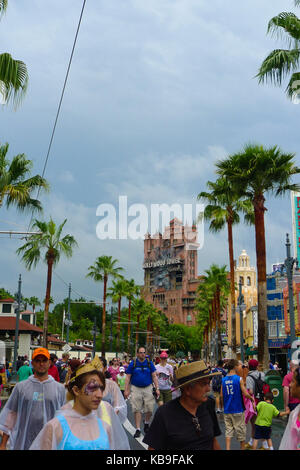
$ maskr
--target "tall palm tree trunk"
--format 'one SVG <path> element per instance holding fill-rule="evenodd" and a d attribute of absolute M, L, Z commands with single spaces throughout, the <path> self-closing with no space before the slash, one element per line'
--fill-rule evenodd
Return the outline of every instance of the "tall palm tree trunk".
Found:
<path fill-rule="evenodd" d="M 140 312 L 137 316 L 137 329 L 136 333 L 135 348 L 135 355 L 137 354 L 137 350 L 139 346 L 138 341 L 139 343 L 139 333 L 140 317 Z"/>
<path fill-rule="evenodd" d="M 118 312 L 117 335 L 117 351 L 119 354 L 120 350 L 120 330 L 121 312 L 121 297 L 119 297 L 118 302 Z"/>
<path fill-rule="evenodd" d="M 103 303 L 102 322 L 102 349 L 101 353 L 104 358 L 105 356 L 105 343 L 106 323 L 106 300 L 107 280 L 108 278 L 105 274 L 104 279 L 103 299 Z"/>
<path fill-rule="evenodd" d="M 231 307 L 231 346 L 234 358 L 236 357 L 236 322 L 235 299 L 235 283 L 234 262 L 233 239 L 232 226 L 232 222 L 230 218 L 227 222 L 228 234 L 229 255 L 230 269 L 230 284 L 231 304 L 230 309 Z"/>
<path fill-rule="evenodd" d="M 46 348 L 48 347 L 48 319 L 50 300 L 51 291 L 52 279 L 52 275 L 53 263 L 54 261 L 52 256 L 48 254 L 47 259 L 47 284 L 46 288 L 45 307 L 44 312 L 43 333 L 43 347 Z"/>
<path fill-rule="evenodd" d="M 269 359 L 268 348 L 267 325 L 267 300 L 266 277 L 266 254 L 265 233 L 264 214 L 265 210 L 264 203 L 265 199 L 263 195 L 259 195 L 254 202 L 255 224 L 256 253 L 257 263 L 257 273 L 258 295 L 258 361 L 263 364 L 264 370 L 268 368 Z"/>
<path fill-rule="evenodd" d="M 216 293 L 216 305 L 217 315 L 216 330 L 217 350 L 217 360 L 220 360 L 221 358 L 222 349 L 221 344 L 221 317 L 220 298 L 220 290 L 218 286 Z"/>
<path fill-rule="evenodd" d="M 148 317 L 147 322 L 147 330 L 146 343 L 146 347 L 148 351 L 149 348 L 149 339 L 150 323 L 150 317 Z"/>
<path fill-rule="evenodd" d="M 128 307 L 128 332 L 127 345 L 127 349 L 129 356 L 130 354 L 130 340 L 131 326 L 130 321 L 131 323 L 131 300 L 129 300 Z"/>

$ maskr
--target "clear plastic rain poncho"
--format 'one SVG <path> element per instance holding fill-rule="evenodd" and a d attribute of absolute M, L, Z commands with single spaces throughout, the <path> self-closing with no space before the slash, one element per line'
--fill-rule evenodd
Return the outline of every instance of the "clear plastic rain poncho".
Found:
<path fill-rule="evenodd" d="M 112 407 L 106 402 L 101 402 L 97 410 L 92 412 L 86 416 L 83 416 L 72 409 L 74 402 L 70 401 L 56 413 L 56 417 L 47 423 L 31 445 L 30 450 L 130 450 L 127 436 L 119 420 Z"/>
<path fill-rule="evenodd" d="M 114 409 L 122 424 L 126 421 L 127 417 L 127 405 L 125 400 L 123 396 L 117 383 L 109 379 L 105 379 L 105 389 L 103 393 L 103 397 L 102 400 L 108 402 Z"/>
<path fill-rule="evenodd" d="M 0 415 L 0 428 L 5 434 L 9 435 L 8 445 L 10 450 L 27 450 L 44 425 L 55 416 L 55 412 L 63 406 L 65 402 L 65 387 L 61 384 L 55 381 L 50 375 L 47 380 L 41 382 L 32 375 L 26 380 L 16 384 L 5 406 Z"/>
<path fill-rule="evenodd" d="M 279 450 L 300 450 L 300 429 L 296 423 L 298 416 L 300 413 L 300 404 L 290 413 L 287 425 L 280 444 Z"/>

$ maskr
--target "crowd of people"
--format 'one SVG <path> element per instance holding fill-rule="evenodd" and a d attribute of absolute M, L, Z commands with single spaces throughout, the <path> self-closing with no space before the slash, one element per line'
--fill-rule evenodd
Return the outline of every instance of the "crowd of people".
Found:
<path fill-rule="evenodd" d="M 274 396 L 266 380 L 265 373 L 255 358 L 243 363 L 235 359 L 220 360 L 216 364 L 204 363 L 197 351 L 184 358 L 169 357 L 167 351 L 161 351 L 151 359 L 144 347 L 140 346 L 135 357 L 114 357 L 108 364 L 105 357 L 96 356 L 92 359 L 89 354 L 81 361 L 64 352 L 61 358 L 44 348 L 35 349 L 30 360 L 26 357 L 19 357 L 17 365 L 18 380 L 0 413 L 0 450 L 130 450 L 129 441 L 123 425 L 127 419 L 127 407 L 129 401 L 133 414 L 135 427 L 134 438 L 147 445 L 149 450 L 221 450 L 218 436 L 222 435 L 218 415 L 223 415 L 225 430 L 225 448 L 230 451 L 232 439 L 236 438 L 242 450 L 251 449 L 256 450 L 260 441 L 263 449 L 273 450 L 272 433 L 272 420 L 279 416 L 287 416 L 287 423 L 279 449 L 285 450 L 300 450 L 300 367 L 298 361 L 289 361 L 288 372 L 282 378 L 284 410 L 278 410 L 274 404 Z M 3 377 L 9 379 L 9 364 L 0 373 L 0 395 L 3 388 Z M 247 423 L 250 424 L 251 434 L 250 441 L 246 442 Z M 279 365 L 270 363 L 268 368 L 280 371 Z"/>

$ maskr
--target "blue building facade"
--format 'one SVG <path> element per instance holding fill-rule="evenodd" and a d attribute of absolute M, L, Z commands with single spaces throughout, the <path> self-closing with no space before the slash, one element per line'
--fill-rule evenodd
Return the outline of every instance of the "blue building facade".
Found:
<path fill-rule="evenodd" d="M 278 362 L 281 369 L 286 373 L 290 341 L 290 337 L 285 333 L 284 317 L 283 294 L 282 287 L 279 286 L 279 280 L 281 276 L 279 272 L 275 272 L 267 275 L 267 305 L 268 327 L 268 343 L 270 358 L 273 363 Z"/>

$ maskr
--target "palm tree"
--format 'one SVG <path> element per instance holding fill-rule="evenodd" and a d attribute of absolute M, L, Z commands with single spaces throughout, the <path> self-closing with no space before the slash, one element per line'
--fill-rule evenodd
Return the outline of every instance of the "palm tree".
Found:
<path fill-rule="evenodd" d="M 174 354 L 178 351 L 186 349 L 185 348 L 185 339 L 183 333 L 179 330 L 175 328 L 171 328 L 167 333 L 168 348 L 170 352 L 170 353 Z"/>
<path fill-rule="evenodd" d="M 0 147 L 0 208 L 5 204 L 7 208 L 13 205 L 20 211 L 29 210 L 34 210 L 41 211 L 42 209 L 40 201 L 32 198 L 32 193 L 39 188 L 46 190 L 49 190 L 49 185 L 45 179 L 38 175 L 30 177 L 30 171 L 32 167 L 32 162 L 23 154 L 16 155 L 10 162 L 7 157 L 9 146 L 8 142 Z"/>
<path fill-rule="evenodd" d="M 233 188 L 225 178 L 220 178 L 215 182 L 208 181 L 207 184 L 210 192 L 200 192 L 197 199 L 202 199 L 208 203 L 205 208 L 204 213 L 204 219 L 210 222 L 209 231 L 216 233 L 220 231 L 227 225 L 230 270 L 231 318 L 231 344 L 234 355 L 236 354 L 236 325 L 235 302 L 235 284 L 234 261 L 233 238 L 233 225 L 240 223 L 239 211 L 243 213 L 245 223 L 254 223 L 254 213 L 252 204 L 249 199 L 241 199 L 238 195 L 234 193 Z"/>
<path fill-rule="evenodd" d="M 40 306 L 41 304 L 39 300 L 36 296 L 33 296 L 28 299 L 29 306 L 30 305 L 32 306 L 32 310 L 34 315 L 34 325 L 36 325 L 36 319 L 35 310 L 36 306 Z"/>
<path fill-rule="evenodd" d="M 118 311 L 117 332 L 117 351 L 119 354 L 120 350 L 120 333 L 121 311 L 121 305 L 122 297 L 127 297 L 127 284 L 125 280 L 120 275 L 120 279 L 112 282 L 112 287 L 108 289 L 108 293 L 107 295 L 112 298 L 112 302 L 114 303 L 118 302 Z"/>
<path fill-rule="evenodd" d="M 8 104 L 12 101 L 16 108 L 23 98 L 26 92 L 28 84 L 28 72 L 25 63 L 19 60 L 14 60 L 9 53 L 0 54 L 0 93 L 3 97 L 4 104 Z M 8 0 L 0 0 L 0 17 L 7 10 Z"/>
<path fill-rule="evenodd" d="M 142 298 L 134 298 L 132 302 L 132 308 L 133 312 L 136 316 L 137 319 L 136 334 L 135 342 L 136 352 L 139 345 L 139 333 L 140 323 L 141 319 L 142 319 L 147 316 L 147 309 L 149 304 Z"/>
<path fill-rule="evenodd" d="M 21 255 L 27 269 L 29 270 L 33 267 L 36 267 L 42 256 L 42 252 L 45 252 L 44 259 L 47 265 L 47 281 L 45 303 L 43 329 L 43 346 L 47 348 L 48 320 L 49 307 L 51 296 L 52 275 L 53 267 L 56 266 L 62 254 L 69 258 L 72 256 L 74 247 L 78 245 L 73 236 L 68 234 L 62 237 L 62 231 L 67 221 L 67 219 L 58 227 L 51 217 L 49 222 L 40 221 L 36 219 L 32 227 L 42 234 L 35 234 L 28 237 L 28 241 L 21 247 L 17 250 L 17 254 Z"/>
<path fill-rule="evenodd" d="M 125 282 L 126 284 L 126 288 L 127 292 L 126 296 L 128 300 L 128 329 L 127 346 L 127 350 L 129 354 L 130 352 L 131 324 L 131 308 L 132 300 L 136 297 L 134 296 L 138 296 L 140 292 L 140 288 L 135 283 L 134 279 L 129 280 L 131 281 L 126 280 Z"/>
<path fill-rule="evenodd" d="M 286 76 L 292 73 L 291 77 L 286 89 L 287 96 L 291 99 L 295 96 L 299 95 L 300 89 L 300 73 L 297 71 L 299 66 L 300 52 L 299 46 L 300 42 L 300 20 L 294 13 L 288 12 L 283 12 L 269 20 L 267 33 L 276 34 L 280 37 L 285 35 L 290 49 L 275 49 L 266 57 L 261 65 L 258 74 L 255 76 L 259 79 L 259 83 L 263 83 L 269 81 L 274 84 L 281 86 Z M 295 5 L 300 6 L 300 0 L 295 0 Z"/>
<path fill-rule="evenodd" d="M 91 265 L 88 269 L 89 271 L 86 277 L 90 277 L 97 282 L 103 282 L 103 300 L 102 323 L 102 356 L 106 357 L 105 356 L 105 339 L 106 317 L 106 299 L 107 283 L 110 276 L 114 279 L 120 278 L 120 271 L 123 271 L 123 268 L 115 266 L 118 260 L 113 260 L 111 256 L 104 255 L 97 258 L 94 265 Z"/>
<path fill-rule="evenodd" d="M 200 332 L 203 336 L 203 341 L 205 348 L 208 357 L 210 346 L 209 335 L 212 334 L 212 323 L 214 312 L 213 313 L 214 302 L 214 292 L 211 285 L 208 285 L 207 279 L 205 279 L 203 275 L 201 281 L 197 289 L 197 295 L 195 303 L 195 308 L 198 313 L 196 319 L 198 327 L 199 325 Z"/>
<path fill-rule="evenodd" d="M 217 163 L 217 173 L 227 178 L 233 186 L 235 191 L 242 197 L 249 198 L 252 202 L 254 210 L 258 285 L 258 359 L 266 369 L 269 361 L 268 352 L 267 321 L 266 262 L 266 252 L 265 231 L 264 214 L 266 210 L 265 203 L 265 193 L 272 193 L 276 196 L 284 195 L 288 191 L 300 191 L 300 185 L 291 183 L 292 177 L 300 172 L 300 168 L 296 167 L 293 161 L 295 154 L 284 153 L 276 146 L 268 148 L 262 146 L 249 144 L 244 147 L 243 151 Z"/>
<path fill-rule="evenodd" d="M 216 334 L 217 348 L 217 359 L 221 359 L 221 338 L 220 334 L 221 328 L 221 298 L 227 299 L 228 294 L 230 291 L 230 283 L 228 282 L 227 275 L 226 266 L 222 266 L 221 268 L 215 264 L 212 264 L 208 270 L 205 270 L 206 276 L 204 276 L 204 281 L 210 292 L 213 296 L 212 300 L 213 304 L 213 326 L 215 330 Z"/>

